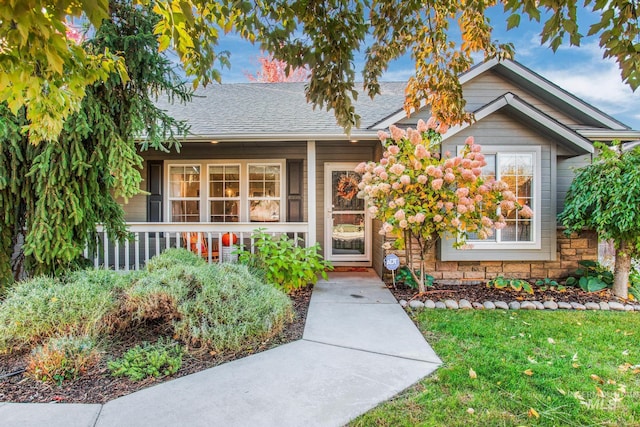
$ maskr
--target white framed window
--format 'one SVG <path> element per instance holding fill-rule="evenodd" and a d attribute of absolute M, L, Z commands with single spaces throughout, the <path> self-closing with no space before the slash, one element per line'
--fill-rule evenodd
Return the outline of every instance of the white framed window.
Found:
<path fill-rule="evenodd" d="M 182 162 L 178 161 L 166 164 L 169 191 L 167 195 L 167 217 L 170 221 L 181 222 L 276 222 L 285 221 L 285 160 L 223 160 L 194 161 Z"/>
<path fill-rule="evenodd" d="M 200 189 L 201 179 L 200 175 L 201 171 L 200 165 L 194 164 L 186 164 L 182 165 L 171 165 L 168 169 L 169 183 L 168 187 L 169 191 L 168 198 L 169 216 L 171 222 L 199 222 L 201 211 Z"/>
<path fill-rule="evenodd" d="M 484 145 L 483 152 L 487 164 L 483 169 L 483 177 L 488 178 L 493 177 L 506 183 L 514 194 L 518 203 L 523 206 L 528 206 L 533 212 L 533 218 L 523 218 L 516 209 L 501 213 L 505 217 L 506 227 L 500 230 L 494 230 L 494 235 L 484 240 L 477 239 L 476 233 L 469 233 L 468 242 L 472 244 L 474 249 L 497 249 L 501 248 L 518 249 L 539 249 L 541 245 L 541 214 L 540 210 L 541 198 L 541 146 L 494 146 Z"/>
<path fill-rule="evenodd" d="M 276 222 L 280 221 L 281 206 L 281 188 L 282 168 L 280 164 L 250 163 L 248 166 L 248 184 L 249 188 L 248 193 L 249 218 L 251 222 Z"/>
<path fill-rule="evenodd" d="M 240 177 L 240 164 L 217 164 L 208 166 L 208 184 L 209 222 L 240 222 L 240 217 L 241 196 Z"/>

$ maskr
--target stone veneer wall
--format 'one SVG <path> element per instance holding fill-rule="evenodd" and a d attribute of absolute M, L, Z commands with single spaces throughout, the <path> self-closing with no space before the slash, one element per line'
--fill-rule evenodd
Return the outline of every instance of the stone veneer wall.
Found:
<path fill-rule="evenodd" d="M 501 276 L 508 278 L 533 279 L 562 279 L 574 272 L 580 260 L 598 260 L 598 241 L 596 233 L 592 231 L 584 231 L 578 235 L 574 233 L 568 237 L 564 234 L 564 229 L 557 229 L 557 255 L 555 261 L 534 261 L 530 262 L 520 261 L 437 261 L 436 250 L 432 250 L 425 262 L 427 273 L 433 276 L 436 281 L 442 283 L 455 283 L 459 284 L 483 282 Z M 401 265 L 406 265 L 405 250 L 391 250 L 386 253 L 394 253 L 401 259 Z M 419 265 L 419 255 L 414 255 L 416 266 Z M 414 253 L 418 253 L 419 249 L 415 246 Z M 390 275 L 387 269 L 384 276 Z"/>

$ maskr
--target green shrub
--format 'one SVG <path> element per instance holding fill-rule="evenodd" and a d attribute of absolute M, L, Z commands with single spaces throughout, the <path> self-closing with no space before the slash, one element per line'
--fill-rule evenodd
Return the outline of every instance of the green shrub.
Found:
<path fill-rule="evenodd" d="M 216 264 L 192 270 L 201 289 L 194 297 L 184 301 L 179 308 L 181 319 L 175 322 L 176 335 L 186 342 L 219 351 L 236 350 L 259 343 L 280 332 L 286 323 L 291 320 L 293 314 L 291 301 L 285 294 L 271 286 L 256 279 L 243 265 L 225 263 L 220 265 Z"/>
<path fill-rule="evenodd" d="M 509 279 L 499 276 L 494 279 L 488 281 L 487 287 L 493 287 L 499 289 L 510 288 L 514 290 L 519 292 L 524 291 L 530 294 L 534 293 L 533 289 L 528 281 L 521 279 Z"/>
<path fill-rule="evenodd" d="M 594 292 L 613 287 L 614 274 L 606 267 L 595 261 L 588 260 L 579 261 L 580 268 L 575 271 L 575 277 L 570 277 L 565 281 L 566 285 L 571 286 L 579 285 L 585 292 Z"/>
<path fill-rule="evenodd" d="M 134 381 L 139 381 L 149 377 L 158 377 L 171 375 L 178 371 L 182 364 L 182 357 L 184 352 L 183 347 L 168 339 L 161 338 L 154 344 L 144 343 L 129 350 L 119 359 L 107 363 L 112 376 L 119 377 L 125 376 Z"/>
<path fill-rule="evenodd" d="M 543 291 L 550 289 L 561 291 L 565 290 L 566 288 L 555 280 L 548 278 L 544 278 L 546 279 L 540 279 L 535 282 L 536 286 L 537 286 Z"/>
<path fill-rule="evenodd" d="M 196 254 L 185 249 L 181 248 L 170 248 L 160 254 L 155 256 L 148 261 L 146 265 L 146 270 L 150 272 L 163 269 L 169 269 L 177 265 L 186 266 L 203 266 L 207 264 L 206 261 Z"/>
<path fill-rule="evenodd" d="M 408 266 L 402 266 L 395 274 L 396 281 L 405 285 L 413 289 L 418 289 L 418 284 L 412 275 L 410 270 Z M 425 277 L 425 285 L 429 287 L 434 286 L 434 277 L 427 274 Z M 418 277 L 420 277 L 420 269 L 415 272 Z"/>
<path fill-rule="evenodd" d="M 251 236 L 255 241 L 256 254 L 252 254 L 245 250 L 238 251 L 240 263 L 262 267 L 266 274 L 267 282 L 289 293 L 294 290 L 317 282 L 319 273 L 326 279 L 327 277 L 326 270 L 331 270 L 332 266 L 330 262 L 323 259 L 319 252 L 320 248 L 318 244 L 308 247 L 296 246 L 296 242 L 284 234 L 275 238 L 262 230 L 258 230 Z"/>
<path fill-rule="evenodd" d="M 199 290 L 201 285 L 197 280 L 195 272 L 199 269 L 206 268 L 206 263 L 198 266 L 175 264 L 173 266 L 155 270 L 140 275 L 134 279 L 128 289 L 124 290 L 123 311 L 132 321 L 145 321 L 163 318 L 168 320 L 179 317 L 178 306 L 188 298 L 192 298 Z"/>
<path fill-rule="evenodd" d="M 28 359 L 26 370 L 27 375 L 41 382 L 52 382 L 60 386 L 63 381 L 74 379 L 82 375 L 99 360 L 99 354 L 96 348 L 95 341 L 89 337 L 83 337 L 65 336 L 67 337 L 53 338 L 49 339 L 45 344 L 34 349 Z"/>
<path fill-rule="evenodd" d="M 102 319 L 108 313 L 116 309 L 117 303 L 113 289 L 121 284 L 121 279 L 116 272 L 85 270 L 86 271 L 74 273 L 71 280 L 63 281 L 46 277 L 38 277 L 16 284 L 8 293 L 5 300 L 0 304 L 0 351 L 6 351 L 12 348 L 27 348 L 50 337 L 65 335 L 74 335 L 95 337 L 102 327 Z"/>

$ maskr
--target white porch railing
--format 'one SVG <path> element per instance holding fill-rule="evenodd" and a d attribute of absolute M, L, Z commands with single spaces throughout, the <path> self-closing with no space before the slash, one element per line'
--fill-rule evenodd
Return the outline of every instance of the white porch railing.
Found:
<path fill-rule="evenodd" d="M 169 248 L 180 248 L 189 247 L 193 239 L 197 253 L 210 263 L 217 262 L 224 262 L 235 249 L 234 247 L 223 247 L 222 242 L 222 236 L 230 232 L 237 236 L 238 240 L 235 246 L 242 245 L 253 253 L 255 251 L 253 235 L 256 229 L 261 228 L 268 234 L 275 235 L 286 234 L 298 244 L 301 240 L 306 247 L 316 243 L 309 241 L 308 223 L 160 223 L 156 222 L 152 223 L 133 222 L 128 224 L 129 230 L 132 235 L 130 240 L 123 242 L 110 241 L 102 226 L 98 226 L 97 230 L 99 238 L 97 249 L 94 254 L 85 249 L 85 258 L 93 259 L 93 263 L 96 268 L 102 267 L 127 271 L 141 269 L 149 259 Z"/>

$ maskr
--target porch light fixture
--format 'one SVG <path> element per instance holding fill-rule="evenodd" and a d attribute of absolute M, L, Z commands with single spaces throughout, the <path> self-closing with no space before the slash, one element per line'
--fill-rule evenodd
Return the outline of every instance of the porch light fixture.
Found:
<path fill-rule="evenodd" d="M 213 144 L 217 144 L 220 142 L 217 140 L 211 140 L 210 143 Z"/>
<path fill-rule="evenodd" d="M 352 144 L 357 144 L 358 142 L 358 140 L 356 139 L 351 139 L 350 142 Z"/>

